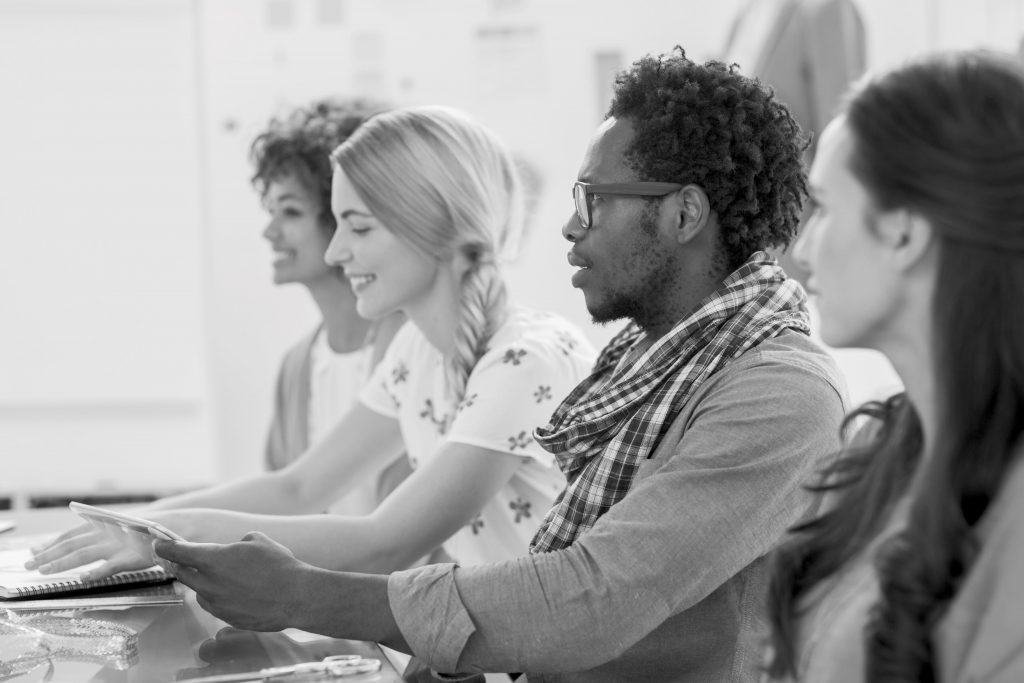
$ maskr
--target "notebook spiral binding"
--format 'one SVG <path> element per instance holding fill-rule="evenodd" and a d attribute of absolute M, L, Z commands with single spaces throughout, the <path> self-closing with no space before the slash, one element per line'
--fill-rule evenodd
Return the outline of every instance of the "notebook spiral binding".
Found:
<path fill-rule="evenodd" d="M 161 569 L 150 569 L 122 573 L 92 581 L 73 580 L 67 581 L 57 581 L 43 585 L 14 587 L 10 590 L 19 598 L 62 593 L 70 593 L 98 588 L 132 584 L 160 583 L 171 580 L 171 576 Z"/>

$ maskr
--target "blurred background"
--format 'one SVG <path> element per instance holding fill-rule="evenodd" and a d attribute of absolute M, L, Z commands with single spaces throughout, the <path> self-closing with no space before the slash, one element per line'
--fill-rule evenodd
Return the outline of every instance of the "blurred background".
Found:
<path fill-rule="evenodd" d="M 510 271 L 512 296 L 523 304 L 559 311 L 602 344 L 622 325 L 591 325 L 580 294 L 571 287 L 560 228 L 572 210 L 569 190 L 588 139 L 606 111 L 615 72 L 642 56 L 682 45 L 692 59 L 729 58 L 749 73 L 758 72 L 758 51 L 786 0 L 98 0 L 0 0 L 0 221 L 5 256 L 0 274 L 0 507 L 38 505 L 69 497 L 145 498 L 259 470 L 279 356 L 318 319 L 309 297 L 301 286 L 273 287 L 270 249 L 261 234 L 266 218 L 249 183 L 248 145 L 271 116 L 324 95 L 364 95 L 400 104 L 443 104 L 463 108 L 496 130 L 533 172 L 537 192 L 534 217 L 520 258 Z M 845 23 L 836 38 L 805 25 L 802 40 L 821 43 L 874 70 L 932 50 L 983 46 L 1018 53 L 1024 33 L 1024 0 L 855 0 L 856 23 Z M 891 386 L 888 368 L 866 352 L 843 355 L 855 401 Z M 796 66 L 796 77 L 812 81 L 813 61 Z"/>

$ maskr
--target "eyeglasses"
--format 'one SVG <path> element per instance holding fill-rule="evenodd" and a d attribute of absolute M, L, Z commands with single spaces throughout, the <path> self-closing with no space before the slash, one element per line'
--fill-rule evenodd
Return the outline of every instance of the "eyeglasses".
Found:
<path fill-rule="evenodd" d="M 577 181 L 573 186 L 573 194 L 576 210 L 580 225 L 584 229 L 589 229 L 591 225 L 591 209 L 589 197 L 594 194 L 603 194 L 627 196 L 647 196 L 660 197 L 682 189 L 683 185 L 677 183 L 655 182 L 641 182 L 594 184 Z"/>

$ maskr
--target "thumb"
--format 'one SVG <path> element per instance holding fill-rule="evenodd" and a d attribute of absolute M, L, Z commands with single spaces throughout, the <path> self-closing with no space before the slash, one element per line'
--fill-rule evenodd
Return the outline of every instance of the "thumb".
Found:
<path fill-rule="evenodd" d="M 156 539 L 153 544 L 154 555 L 164 560 L 180 565 L 198 568 L 202 565 L 205 558 L 206 544 L 201 544 L 161 539 Z"/>
<path fill-rule="evenodd" d="M 266 547 L 287 550 L 287 548 L 264 533 L 259 531 L 250 531 L 242 537 L 241 542 L 247 542 Z"/>

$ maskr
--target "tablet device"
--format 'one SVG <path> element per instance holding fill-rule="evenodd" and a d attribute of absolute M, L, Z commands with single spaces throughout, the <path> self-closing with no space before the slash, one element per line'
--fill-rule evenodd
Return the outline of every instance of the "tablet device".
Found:
<path fill-rule="evenodd" d="M 72 501 L 68 504 L 71 510 L 88 521 L 95 527 L 104 531 L 143 558 L 152 559 L 152 541 L 158 539 L 184 541 L 184 538 L 156 522 L 121 512 Z"/>

